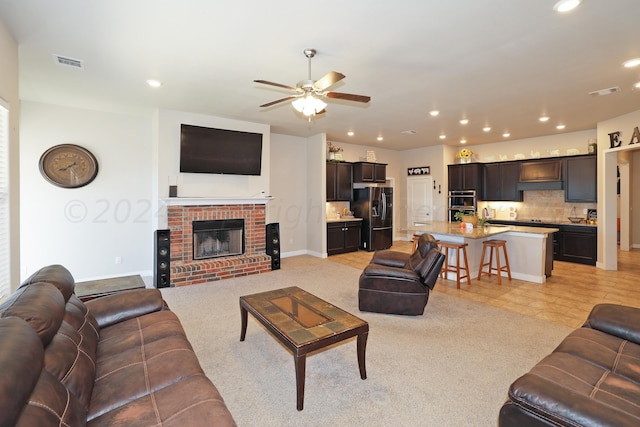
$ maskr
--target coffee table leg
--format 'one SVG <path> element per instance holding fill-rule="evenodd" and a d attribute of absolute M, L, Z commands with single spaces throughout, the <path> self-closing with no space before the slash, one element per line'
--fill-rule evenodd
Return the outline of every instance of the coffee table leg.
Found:
<path fill-rule="evenodd" d="M 304 394 L 305 381 L 306 363 L 306 354 L 302 355 L 298 355 L 294 354 L 294 358 L 296 375 L 296 384 L 297 406 L 297 410 L 299 411 L 303 410 Z"/>
<path fill-rule="evenodd" d="M 244 341 L 245 340 L 247 325 L 248 317 L 248 313 L 246 309 L 244 307 L 240 306 L 241 312 L 241 332 L 240 341 Z"/>
<path fill-rule="evenodd" d="M 365 360 L 366 344 L 368 336 L 368 332 L 365 332 L 357 336 L 357 354 L 359 367 L 361 378 L 363 380 L 367 378 L 366 371 Z"/>

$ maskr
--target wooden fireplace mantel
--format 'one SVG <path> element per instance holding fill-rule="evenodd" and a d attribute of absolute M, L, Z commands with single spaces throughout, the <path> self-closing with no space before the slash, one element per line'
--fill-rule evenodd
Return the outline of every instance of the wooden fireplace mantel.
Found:
<path fill-rule="evenodd" d="M 201 206 L 224 205 L 228 205 L 241 204 L 245 205 L 260 204 L 266 204 L 274 198 L 269 196 L 270 197 L 194 197 L 177 197 L 160 199 L 166 206 Z"/>

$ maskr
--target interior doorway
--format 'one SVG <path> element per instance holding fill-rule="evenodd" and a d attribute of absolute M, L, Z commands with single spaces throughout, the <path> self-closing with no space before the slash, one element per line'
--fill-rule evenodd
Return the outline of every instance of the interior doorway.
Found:
<path fill-rule="evenodd" d="M 421 225 L 429 223 L 433 220 L 433 202 L 432 198 L 433 178 L 429 176 L 414 176 L 407 178 L 407 226 Z"/>

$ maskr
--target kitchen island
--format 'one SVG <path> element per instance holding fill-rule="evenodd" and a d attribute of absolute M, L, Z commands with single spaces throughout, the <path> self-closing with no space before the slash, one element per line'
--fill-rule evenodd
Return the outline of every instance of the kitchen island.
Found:
<path fill-rule="evenodd" d="M 553 241 L 552 234 L 558 231 L 558 228 L 519 226 L 489 225 L 482 227 L 467 228 L 461 227 L 459 223 L 452 223 L 441 221 L 434 221 L 429 224 L 409 227 L 409 232 L 416 234 L 429 233 L 439 240 L 454 243 L 467 243 L 467 258 L 469 262 L 469 270 L 474 281 L 477 277 L 481 260 L 483 244 L 485 240 L 496 239 L 505 240 L 509 259 L 511 274 L 513 278 L 536 283 L 544 283 L 547 277 L 550 277 L 553 266 Z M 455 254 L 451 253 L 449 264 L 456 264 Z M 448 279 L 455 280 L 455 274 L 449 273 Z"/>

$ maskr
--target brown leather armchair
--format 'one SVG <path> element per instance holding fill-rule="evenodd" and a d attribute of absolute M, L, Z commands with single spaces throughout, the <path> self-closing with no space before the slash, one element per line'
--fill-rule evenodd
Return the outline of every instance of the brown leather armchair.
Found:
<path fill-rule="evenodd" d="M 419 239 L 416 250 L 411 254 L 390 250 L 379 251 L 374 254 L 370 263 L 361 274 L 359 281 L 359 307 L 361 311 L 406 315 L 422 315 L 428 300 L 429 293 L 433 288 L 441 270 L 445 257 L 437 248 L 437 241 L 429 234 L 424 234 Z"/>

